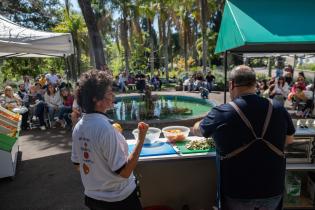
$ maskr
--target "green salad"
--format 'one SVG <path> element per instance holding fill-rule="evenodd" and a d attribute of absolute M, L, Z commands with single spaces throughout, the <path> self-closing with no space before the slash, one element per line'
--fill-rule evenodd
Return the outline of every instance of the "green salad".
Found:
<path fill-rule="evenodd" d="M 188 142 L 185 146 L 187 149 L 192 150 L 207 150 L 211 148 L 215 148 L 215 144 L 212 138 L 203 138 L 205 139 L 197 140 L 192 140 Z"/>

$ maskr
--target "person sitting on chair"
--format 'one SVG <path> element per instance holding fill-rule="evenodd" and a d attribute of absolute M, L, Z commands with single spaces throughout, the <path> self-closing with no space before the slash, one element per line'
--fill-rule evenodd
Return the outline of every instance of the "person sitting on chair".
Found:
<path fill-rule="evenodd" d="M 69 128 L 73 127 L 70 125 L 72 124 L 69 115 L 72 111 L 72 107 L 74 100 L 74 96 L 71 94 L 69 89 L 65 88 L 63 88 L 62 90 L 61 88 L 61 93 L 63 100 L 63 104 L 60 108 L 60 111 L 58 117 L 59 120 L 57 121 L 61 124 L 61 128 L 62 127 L 68 126 Z"/>
<path fill-rule="evenodd" d="M 22 121 L 21 126 L 22 130 L 26 130 L 28 127 L 28 122 L 27 124 L 28 116 L 28 110 L 27 108 L 23 106 L 23 102 L 19 95 L 14 93 L 12 87 L 10 86 L 6 86 L 4 90 L 3 101 L 3 107 L 11 111 L 18 113 L 22 115 Z"/>
<path fill-rule="evenodd" d="M 59 114 L 60 108 L 62 105 L 62 100 L 59 91 L 56 91 L 55 87 L 51 84 L 50 83 L 47 87 L 47 92 L 46 92 L 44 97 L 46 105 L 47 105 L 50 119 L 53 123 L 54 119 L 54 116 Z"/>
<path fill-rule="evenodd" d="M 29 100 L 28 102 L 29 104 L 29 108 L 33 110 L 35 115 L 36 116 L 38 117 L 41 131 L 42 130 L 46 130 L 44 118 L 45 105 L 44 100 L 42 95 L 36 91 L 36 87 L 35 86 L 31 86 L 30 88 L 30 92 L 28 96 Z"/>

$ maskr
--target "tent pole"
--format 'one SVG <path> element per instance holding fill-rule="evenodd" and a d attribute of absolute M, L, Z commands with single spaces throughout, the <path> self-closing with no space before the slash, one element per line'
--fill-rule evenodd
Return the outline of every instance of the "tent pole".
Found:
<path fill-rule="evenodd" d="M 315 94 L 314 96 L 315 92 L 315 75 L 314 73 L 313 84 L 313 91 L 312 100 L 313 104 L 314 102 Z"/>
<path fill-rule="evenodd" d="M 226 97 L 227 99 L 226 94 L 227 90 L 226 92 L 227 86 L 227 72 L 228 68 L 227 55 L 227 51 L 225 51 L 224 54 L 224 103 L 226 103 Z"/>
<path fill-rule="evenodd" d="M 66 56 L 67 55 L 64 55 L 64 60 L 66 69 L 67 81 L 68 85 L 69 83 L 69 73 L 70 69 L 69 71 L 69 65 L 68 60 Z"/>

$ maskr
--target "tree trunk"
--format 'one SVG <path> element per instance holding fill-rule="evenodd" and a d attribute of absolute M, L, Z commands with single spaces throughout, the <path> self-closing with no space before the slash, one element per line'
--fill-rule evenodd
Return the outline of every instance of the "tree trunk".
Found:
<path fill-rule="evenodd" d="M 129 74 L 129 54 L 130 48 L 129 50 L 128 35 L 128 24 L 126 10 L 124 9 L 123 15 L 123 19 L 121 25 L 121 38 L 124 49 L 125 65 L 125 70 L 128 77 Z"/>
<path fill-rule="evenodd" d="M 141 27 L 139 21 L 139 17 L 137 16 L 135 17 L 134 18 L 134 25 L 137 32 L 137 38 L 138 40 L 142 45 L 143 41 L 142 36 L 142 32 Z"/>
<path fill-rule="evenodd" d="M 184 46 L 184 54 L 185 68 L 184 66 L 186 73 L 188 70 L 188 59 L 187 46 L 187 42 L 188 42 L 187 38 L 187 34 L 186 27 L 184 29 L 184 44 L 183 42 Z"/>
<path fill-rule="evenodd" d="M 75 78 L 76 80 L 78 76 L 79 78 L 81 74 L 81 49 L 79 45 L 77 47 L 77 74 L 75 76 L 77 77 Z"/>
<path fill-rule="evenodd" d="M 166 23 L 161 14 L 159 14 L 158 17 L 158 22 L 159 36 L 159 40 L 157 49 L 159 54 L 158 54 L 160 61 L 159 59 L 160 69 L 161 67 L 165 69 L 165 65 L 164 67 L 165 61 L 165 56 L 164 52 L 166 41 L 166 32 L 165 25 Z"/>
<path fill-rule="evenodd" d="M 69 63 L 69 75 L 71 80 L 74 80 L 74 76 L 73 76 L 75 73 L 75 64 L 74 59 L 75 61 L 75 55 L 71 55 L 70 57 L 69 55 L 69 61 L 68 59 Z"/>
<path fill-rule="evenodd" d="M 207 61 L 207 39 L 206 35 L 207 25 L 206 8 L 207 0 L 200 0 L 201 9 L 200 7 L 201 13 L 201 17 L 202 39 L 202 58 L 203 72 L 206 73 Z"/>
<path fill-rule="evenodd" d="M 197 47 L 198 31 L 198 25 L 197 21 L 193 21 L 193 50 L 192 48 L 193 52 L 192 51 L 193 55 L 193 59 L 194 59 L 197 66 L 201 65 L 200 64 L 198 56 Z"/>
<path fill-rule="evenodd" d="M 170 46 L 171 32 L 171 21 L 172 20 L 168 19 L 167 24 L 167 36 L 165 45 L 164 49 L 165 65 L 165 70 L 166 82 L 169 83 L 169 71 L 168 67 L 169 59 L 169 47 L 167 46 Z"/>
<path fill-rule="evenodd" d="M 97 26 L 95 15 L 92 9 L 91 5 L 91 1 L 87 0 L 78 0 L 79 5 L 80 7 L 87 26 L 88 30 L 89 37 L 91 41 L 92 45 L 93 53 L 94 51 L 96 69 L 100 70 L 104 68 L 104 66 L 106 63 L 104 54 L 104 50 L 102 40 L 98 29 Z"/>
<path fill-rule="evenodd" d="M 73 75 L 73 78 L 76 82 L 77 77 L 80 76 L 81 72 L 81 51 L 80 44 L 79 44 L 77 31 L 76 30 L 71 33 L 73 38 L 73 42 L 75 50 L 75 68 L 76 66 L 75 70 L 74 68 L 75 72 Z"/>
<path fill-rule="evenodd" d="M 148 25 L 150 40 L 150 46 L 151 50 L 150 55 L 150 72 L 152 78 L 154 74 L 154 41 L 153 37 L 152 24 L 150 19 L 148 19 Z"/>
<path fill-rule="evenodd" d="M 134 33 L 134 29 L 133 25 L 132 20 L 130 20 L 128 21 L 129 33 L 129 37 L 130 49 L 129 49 L 131 53 L 131 49 L 134 49 L 135 48 L 134 39 L 135 34 Z M 130 52 L 129 55 L 130 57 Z"/>

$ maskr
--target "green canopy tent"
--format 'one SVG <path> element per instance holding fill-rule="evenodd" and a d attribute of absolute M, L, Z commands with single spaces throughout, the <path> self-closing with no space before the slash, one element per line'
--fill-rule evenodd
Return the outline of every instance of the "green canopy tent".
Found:
<path fill-rule="evenodd" d="M 227 54 L 230 53 L 315 53 L 315 5 L 314 1 L 308 0 L 232 0 L 226 0 L 222 21 L 215 51 L 217 53 L 224 53 L 225 57 L 225 88 L 227 80 Z M 226 102 L 226 90 L 224 96 L 224 102 Z"/>

